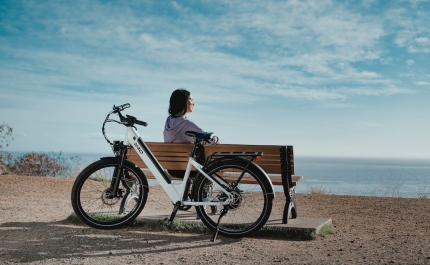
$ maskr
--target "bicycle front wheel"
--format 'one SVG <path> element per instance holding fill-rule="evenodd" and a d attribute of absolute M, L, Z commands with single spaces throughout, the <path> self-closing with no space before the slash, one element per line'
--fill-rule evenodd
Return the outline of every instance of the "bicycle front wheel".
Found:
<path fill-rule="evenodd" d="M 83 170 L 76 179 L 72 189 L 71 199 L 73 208 L 75 213 L 84 223 L 95 228 L 102 229 L 114 229 L 128 224 L 134 220 L 140 213 L 144 207 L 148 196 L 148 183 L 142 171 L 134 164 L 126 159 L 124 166 L 120 175 L 120 180 L 116 194 L 114 194 L 111 185 L 118 169 L 118 159 L 114 157 L 102 159 L 93 163 Z"/>
<path fill-rule="evenodd" d="M 226 160 L 212 164 L 206 171 L 211 176 L 216 176 L 222 179 L 224 188 L 230 189 L 234 197 L 234 201 L 228 207 L 228 212 L 221 220 L 218 234 L 228 237 L 242 237 L 250 235 L 259 230 L 265 224 L 269 217 L 272 209 L 273 197 L 273 191 L 271 186 L 264 174 L 259 168 L 252 163 L 247 166 L 247 161 L 237 160 Z M 213 183 L 201 175 L 196 182 L 195 190 L 195 201 L 207 201 L 218 202 L 226 199 L 226 195 L 221 191 L 219 186 Z M 220 209 L 213 206 L 197 206 L 196 209 L 198 215 L 204 224 L 213 231 L 216 229 L 219 216 Z M 243 176 L 239 181 L 239 176 L 245 171 Z"/>

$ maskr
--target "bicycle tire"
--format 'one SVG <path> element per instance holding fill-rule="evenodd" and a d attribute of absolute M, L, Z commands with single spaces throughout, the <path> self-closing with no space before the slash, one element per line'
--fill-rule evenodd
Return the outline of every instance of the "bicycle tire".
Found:
<path fill-rule="evenodd" d="M 113 156 L 108 158 L 103 158 L 89 165 L 79 174 L 74 183 L 71 194 L 71 202 L 76 216 L 86 224 L 97 229 L 115 229 L 130 224 L 141 212 L 145 206 L 149 190 L 147 180 L 143 172 L 134 164 L 126 159 L 124 163 L 123 171 L 118 189 L 117 196 L 113 196 L 110 188 L 112 177 L 118 166 L 118 159 Z"/>
<path fill-rule="evenodd" d="M 259 167 L 252 163 L 247 166 L 248 162 L 241 159 L 227 159 L 209 165 L 206 171 L 210 175 L 216 175 L 221 178 L 230 185 L 236 182 L 241 172 L 246 168 L 244 176 L 233 191 L 235 201 L 229 205 L 229 209 L 227 213 L 220 221 L 218 233 L 223 236 L 235 238 L 248 236 L 259 230 L 267 221 L 271 213 L 274 195 L 272 186 L 265 175 Z M 194 200 L 199 202 L 204 201 L 219 201 L 223 196 L 223 192 L 219 189 L 218 185 L 213 183 L 201 175 L 196 181 L 194 191 Z M 216 230 L 220 209 L 214 209 L 214 206 L 196 206 L 197 213 L 202 222 L 212 231 Z"/>

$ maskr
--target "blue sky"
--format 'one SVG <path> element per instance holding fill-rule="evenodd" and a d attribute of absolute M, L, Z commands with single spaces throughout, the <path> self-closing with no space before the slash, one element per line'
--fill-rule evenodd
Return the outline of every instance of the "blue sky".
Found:
<path fill-rule="evenodd" d="M 19 151 L 105 152 L 110 150 L 101 133 L 101 125 L 107 113 L 114 104 L 130 103 L 132 107 L 126 112 L 150 123 L 148 127 L 137 129 L 146 141 L 161 141 L 170 93 L 177 88 L 186 88 L 194 95 L 195 110 L 187 116 L 205 130 L 215 132 L 224 143 L 293 145 L 297 156 L 313 156 L 430 158 L 430 27 L 430 2 L 426 0 L 392 1 L 222 1 L 51 1 L 0 1 L 0 121 L 14 127 L 14 139 L 8 150 Z M 107 129 L 110 137 L 122 139 L 123 128 L 111 124 Z"/>

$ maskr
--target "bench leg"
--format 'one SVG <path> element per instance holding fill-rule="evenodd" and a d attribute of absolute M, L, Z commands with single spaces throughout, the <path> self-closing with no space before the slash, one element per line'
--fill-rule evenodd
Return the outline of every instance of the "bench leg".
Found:
<path fill-rule="evenodd" d="M 292 219 L 298 218 L 297 217 L 297 210 L 295 200 L 295 187 L 291 187 L 293 188 L 290 188 L 288 196 L 286 193 L 286 203 L 284 208 L 282 224 L 286 224 L 288 223 L 288 221 L 290 214 Z"/>
<path fill-rule="evenodd" d="M 286 203 L 284 209 L 282 223 L 287 225 L 290 214 L 292 218 L 297 218 L 297 212 L 295 200 L 295 188 L 292 182 L 292 175 L 294 172 L 292 162 L 293 164 L 294 159 L 292 147 L 287 148 L 287 146 L 282 146 L 280 149 L 281 167 L 281 171 L 282 183 L 284 191 L 286 198 Z"/>

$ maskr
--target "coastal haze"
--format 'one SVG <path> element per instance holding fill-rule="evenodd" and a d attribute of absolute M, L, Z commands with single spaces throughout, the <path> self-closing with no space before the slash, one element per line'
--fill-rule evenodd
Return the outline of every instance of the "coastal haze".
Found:
<path fill-rule="evenodd" d="M 177 88 L 185 88 L 192 92 L 196 106 L 187 117 L 207 131 L 214 131 L 224 143 L 294 145 L 295 156 L 407 158 L 430 159 L 430 125 L 428 121 L 430 96 L 430 1 L 341 1 L 94 1 L 0 1 L 0 123 L 4 122 L 14 128 L 14 140 L 6 151 L 44 151 L 86 153 L 103 153 L 111 151 L 101 133 L 102 122 L 113 105 L 130 103 L 132 107 L 125 112 L 147 122 L 150 126 L 137 129 L 146 141 L 161 141 L 170 93 Z M 110 123 L 106 130 L 112 139 L 122 139 L 123 129 Z"/>

